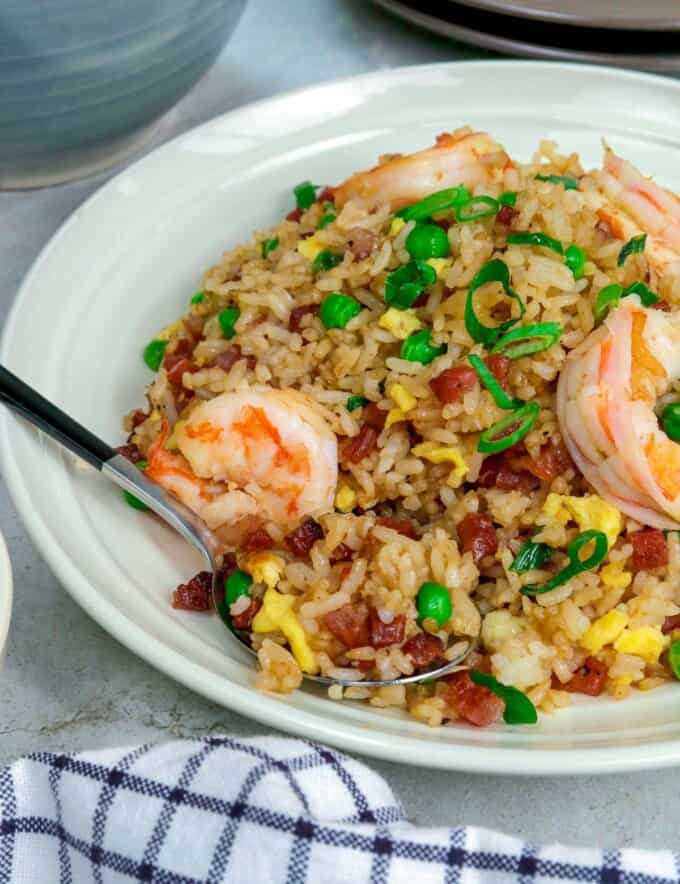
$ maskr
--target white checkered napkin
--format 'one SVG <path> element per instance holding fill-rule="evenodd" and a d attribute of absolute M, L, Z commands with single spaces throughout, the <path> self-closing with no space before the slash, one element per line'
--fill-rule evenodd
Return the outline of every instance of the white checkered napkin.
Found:
<path fill-rule="evenodd" d="M 161 745 L 67 755 L 38 753 L 0 770 L 0 884 L 127 884 L 134 881 L 176 884 L 231 882 L 258 884 L 521 884 L 680 884 L 680 855 L 667 852 L 536 847 L 497 833 L 477 828 L 427 829 L 410 825 L 388 785 L 366 766 L 330 749 L 299 740 L 275 738 L 239 739 L 226 737 L 178 741 Z"/>

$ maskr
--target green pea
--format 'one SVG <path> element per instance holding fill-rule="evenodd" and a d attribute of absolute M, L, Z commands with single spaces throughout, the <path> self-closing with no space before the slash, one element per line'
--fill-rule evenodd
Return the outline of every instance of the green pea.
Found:
<path fill-rule="evenodd" d="M 565 263 L 571 270 L 576 281 L 583 277 L 587 256 L 583 249 L 575 245 L 569 245 L 565 251 Z"/>
<path fill-rule="evenodd" d="M 430 338 L 431 332 L 428 328 L 414 333 L 403 342 L 400 352 L 400 357 L 408 361 L 419 362 L 423 364 L 428 364 L 434 360 L 437 356 L 442 355 L 446 352 L 446 345 L 442 345 L 438 347 L 433 347 L 430 343 Z"/>
<path fill-rule="evenodd" d="M 676 402 L 668 405 L 664 409 L 661 416 L 661 420 L 663 429 L 669 438 L 674 441 L 680 441 L 680 402 Z"/>
<path fill-rule="evenodd" d="M 669 665 L 673 674 L 676 679 L 680 680 L 680 640 L 679 640 L 672 643 L 668 652 L 668 659 Z"/>
<path fill-rule="evenodd" d="M 250 595 L 250 587 L 252 583 L 252 579 L 250 575 L 241 570 L 237 570 L 230 573 L 225 582 L 226 600 L 227 604 L 231 605 L 240 597 L 244 595 Z"/>
<path fill-rule="evenodd" d="M 205 291 L 197 291 L 192 297 L 190 303 L 193 304 L 199 304 L 203 302 L 205 295 Z"/>
<path fill-rule="evenodd" d="M 146 346 L 143 352 L 143 359 L 147 366 L 153 371 L 158 371 L 163 360 L 164 352 L 168 342 L 167 340 L 154 339 Z"/>
<path fill-rule="evenodd" d="M 345 326 L 349 321 L 360 313 L 361 309 L 361 305 L 352 298 L 340 293 L 332 293 L 322 303 L 320 309 L 320 318 L 326 329 L 341 328 Z"/>
<path fill-rule="evenodd" d="M 322 229 L 326 227 L 333 222 L 336 218 L 336 214 L 332 212 L 327 212 L 322 218 L 319 223 L 317 229 Z"/>
<path fill-rule="evenodd" d="M 232 308 L 227 308 L 221 311 L 218 316 L 219 323 L 225 338 L 229 339 L 233 338 L 236 333 L 235 329 L 235 325 L 240 315 L 240 312 L 239 308 L 234 307 Z"/>
<path fill-rule="evenodd" d="M 307 210 L 316 200 L 316 190 L 318 186 L 311 183 L 310 181 L 306 180 L 295 186 L 293 191 L 294 193 L 297 209 Z"/>
<path fill-rule="evenodd" d="M 264 240 L 260 243 L 260 246 L 262 257 L 266 259 L 269 255 L 272 252 L 278 247 L 280 242 L 278 237 L 270 239 Z"/>
<path fill-rule="evenodd" d="M 140 511 L 148 511 L 149 507 L 143 502 L 127 491 L 123 491 L 124 497 L 129 506 Z M 148 464 L 147 460 L 140 460 L 135 463 L 135 466 L 139 469 L 143 470 L 147 468 Z"/>
<path fill-rule="evenodd" d="M 449 593 L 447 588 L 433 582 L 425 582 L 419 589 L 416 600 L 418 612 L 418 619 L 421 623 L 427 619 L 434 619 L 440 627 L 452 617 L 452 607 Z"/>
<path fill-rule="evenodd" d="M 342 257 L 328 250 L 321 250 L 312 262 L 312 271 L 316 274 L 327 271 L 338 265 L 342 261 Z"/>
<path fill-rule="evenodd" d="M 416 225 L 407 237 L 405 245 L 409 254 L 413 259 L 424 260 L 446 257 L 449 253 L 449 244 L 446 232 L 436 224 L 424 223 Z"/>

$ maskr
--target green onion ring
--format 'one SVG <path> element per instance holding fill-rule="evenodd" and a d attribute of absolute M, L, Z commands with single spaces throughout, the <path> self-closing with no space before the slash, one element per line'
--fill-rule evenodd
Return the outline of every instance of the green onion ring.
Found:
<path fill-rule="evenodd" d="M 574 190 L 579 188 L 579 183 L 577 179 L 568 176 L 552 175 L 544 176 L 546 175 L 536 175 L 534 180 L 544 181 L 556 184 L 563 183 L 565 190 Z"/>
<path fill-rule="evenodd" d="M 638 234 L 640 235 L 633 236 L 620 250 L 617 260 L 617 264 L 619 267 L 623 266 L 627 258 L 633 254 L 643 252 L 646 244 L 647 234 Z"/>
<path fill-rule="evenodd" d="M 475 354 L 468 354 L 468 360 L 477 373 L 481 381 L 491 394 L 495 402 L 500 408 L 511 410 L 516 408 L 523 403 L 519 400 L 510 398 L 492 372 L 480 357 Z"/>
<path fill-rule="evenodd" d="M 548 592 L 562 585 L 577 575 L 598 566 L 606 556 L 608 551 L 608 543 L 606 535 L 600 531 L 592 529 L 579 534 L 568 546 L 566 551 L 570 561 L 566 567 L 541 586 L 524 586 L 520 591 L 523 595 L 534 596 Z M 582 560 L 579 555 L 581 548 L 593 541 L 595 545 L 593 552 L 586 560 Z"/>
<path fill-rule="evenodd" d="M 472 198 L 455 209 L 455 217 L 458 222 L 463 223 L 491 216 L 496 214 L 500 207 L 499 202 L 492 197 L 485 195 L 481 195 Z"/>
<path fill-rule="evenodd" d="M 542 567 L 552 556 L 554 551 L 550 546 L 544 543 L 535 543 L 529 539 L 522 547 L 509 568 L 516 573 L 522 573 Z"/>
<path fill-rule="evenodd" d="M 556 322 L 547 322 L 513 328 L 498 339 L 491 349 L 491 353 L 500 353 L 511 359 L 516 359 L 531 354 L 545 351 L 554 345 L 560 338 L 562 331 L 561 325 Z"/>
<path fill-rule="evenodd" d="M 498 337 L 519 321 L 527 309 L 519 296 L 510 286 L 510 272 L 506 264 L 500 259 L 493 259 L 481 268 L 474 277 L 469 288 L 465 306 L 465 324 L 467 332 L 475 342 L 483 344 L 487 349 L 495 342 Z M 477 317 L 474 310 L 474 293 L 482 286 L 491 282 L 500 282 L 506 295 L 516 301 L 519 306 L 520 313 L 518 317 L 506 320 L 496 327 L 485 326 Z"/>
<path fill-rule="evenodd" d="M 506 244 L 529 245 L 534 245 L 548 248 L 554 251 L 558 254 L 563 255 L 564 251 L 562 244 L 557 240 L 541 232 L 523 232 L 521 233 L 511 234 L 506 237 Z"/>
<path fill-rule="evenodd" d="M 480 435 L 477 448 L 479 452 L 489 454 L 497 453 L 511 447 L 527 435 L 535 422 L 540 411 L 540 405 L 535 402 L 528 402 L 486 430 Z"/>
<path fill-rule="evenodd" d="M 658 296 L 653 292 L 641 281 L 636 281 L 626 288 L 623 292 L 622 298 L 634 293 L 638 295 L 643 306 L 648 307 L 660 300 Z"/>
<path fill-rule="evenodd" d="M 623 287 L 616 282 L 604 287 L 599 293 L 598 293 L 593 310 L 594 319 L 596 324 L 600 324 L 613 307 L 617 306 L 623 294 Z"/>
<path fill-rule="evenodd" d="M 454 208 L 470 199 L 470 193 L 467 188 L 461 186 L 438 191 L 429 195 L 415 204 L 404 208 L 394 214 L 406 221 L 419 221 L 428 219 L 435 213 Z"/>
<path fill-rule="evenodd" d="M 505 205 L 507 206 L 514 207 L 518 196 L 517 192 L 511 191 L 507 191 L 498 196 L 498 202 L 501 206 Z"/>

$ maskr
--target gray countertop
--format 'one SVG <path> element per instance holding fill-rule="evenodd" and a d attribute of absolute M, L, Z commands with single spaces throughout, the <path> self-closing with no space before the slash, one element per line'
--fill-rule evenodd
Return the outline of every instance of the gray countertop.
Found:
<path fill-rule="evenodd" d="M 65 593 L 30 542 L 3 487 L 0 491 L 0 526 L 8 542 L 15 572 L 15 602 L 6 663 L 0 681 L 0 763 L 37 749 L 73 750 L 222 732 L 264 734 L 263 727 L 207 701 L 167 679 L 131 654 L 88 618 Z M 275 92 L 329 79 L 397 65 L 486 57 L 491 55 L 417 31 L 361 0 L 289 0 L 285 3 L 250 0 L 242 21 L 217 64 L 163 124 L 163 135 L 177 133 L 230 109 Z M 669 772 L 558 779 L 526 779 L 436 772 L 379 762 L 369 762 L 389 780 L 414 822 L 440 825 L 473 824 L 496 828 L 536 841 L 559 840 L 569 843 L 677 847 L 680 821 L 673 811 L 676 786 Z M 47 190 L 0 194 L 0 306 L 3 318 L 26 271 L 44 244 L 70 213 L 106 179 L 102 177 Z"/>

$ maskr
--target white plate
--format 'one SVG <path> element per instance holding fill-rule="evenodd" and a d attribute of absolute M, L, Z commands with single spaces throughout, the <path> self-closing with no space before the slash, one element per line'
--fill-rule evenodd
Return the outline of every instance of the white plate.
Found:
<path fill-rule="evenodd" d="M 527 158 L 541 137 L 557 139 L 565 150 L 580 150 L 586 165 L 600 162 L 601 137 L 672 187 L 680 188 L 680 82 L 605 69 L 523 62 L 483 62 L 419 67 L 381 72 L 277 97 L 220 117 L 157 150 L 108 183 L 73 215 L 42 253 L 24 283 L 7 324 L 2 345 L 2 362 L 113 445 L 121 441 L 120 416 L 140 403 L 149 375 L 140 358 L 141 348 L 160 326 L 180 316 L 207 266 L 254 229 L 276 222 L 291 206 L 291 186 L 303 179 L 329 183 L 368 165 L 382 152 L 412 150 L 430 143 L 436 133 L 466 123 L 490 129 L 518 158 Z M 671 686 L 621 702 L 585 700 L 533 726 L 479 730 L 462 725 L 432 730 L 400 715 L 346 702 L 333 702 L 312 688 L 283 699 L 254 692 L 252 658 L 231 650 L 215 617 L 175 612 L 168 603 L 171 589 L 201 565 L 188 547 L 161 524 L 126 507 L 119 493 L 96 475 L 74 469 L 68 457 L 5 412 L 0 417 L 0 443 L 4 473 L 16 505 L 38 547 L 69 592 L 105 629 L 156 667 L 208 697 L 270 725 L 352 750 L 408 763 L 485 772 L 563 774 L 651 767 L 680 761 L 680 689 Z"/>
<path fill-rule="evenodd" d="M 11 616 L 13 596 L 13 579 L 11 563 L 5 541 L 0 533 L 0 666 L 4 658 Z"/>

